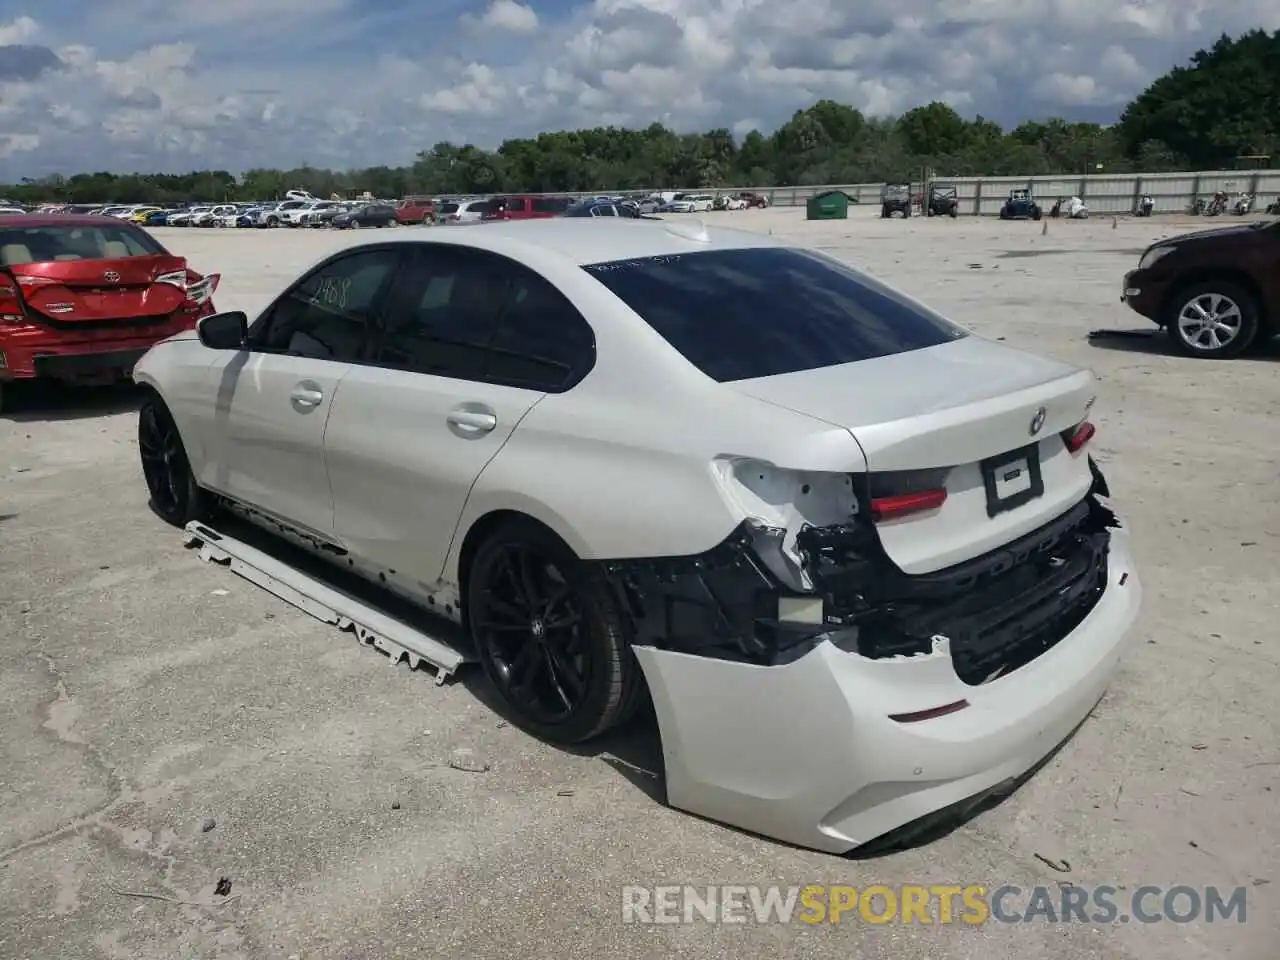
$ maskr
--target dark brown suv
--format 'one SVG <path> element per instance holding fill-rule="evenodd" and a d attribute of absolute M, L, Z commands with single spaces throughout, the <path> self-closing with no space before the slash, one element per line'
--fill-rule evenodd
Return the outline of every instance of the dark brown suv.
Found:
<path fill-rule="evenodd" d="M 1256 343 L 1261 343 L 1280 333 L 1280 221 L 1273 220 L 1186 234 L 1158 242 L 1145 251 L 1137 268 L 1124 276 L 1121 299 L 1130 308 L 1165 328 L 1177 350 L 1189 356 L 1208 358 L 1235 357 Z"/>

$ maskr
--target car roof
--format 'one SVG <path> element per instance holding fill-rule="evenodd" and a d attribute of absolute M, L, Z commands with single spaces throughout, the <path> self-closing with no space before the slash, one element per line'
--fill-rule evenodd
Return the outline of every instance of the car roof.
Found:
<path fill-rule="evenodd" d="M 20 216 L 14 215 L 0 216 L 0 227 L 48 227 L 52 226 L 77 227 L 123 226 L 127 229 L 135 229 L 128 221 L 110 216 L 73 215 L 65 214 L 27 214 Z"/>
<path fill-rule="evenodd" d="M 465 229 L 445 229 L 405 238 L 406 242 L 447 243 L 514 255 L 531 246 L 582 265 L 628 259 L 724 250 L 784 246 L 781 242 L 764 234 L 729 228 L 702 225 L 698 222 L 630 219 L 547 218 L 539 220 L 498 221 Z"/>

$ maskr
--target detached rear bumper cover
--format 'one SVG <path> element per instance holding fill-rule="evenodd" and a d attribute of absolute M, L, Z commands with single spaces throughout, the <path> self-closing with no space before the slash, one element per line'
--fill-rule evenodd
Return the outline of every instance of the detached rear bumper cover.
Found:
<path fill-rule="evenodd" d="M 939 640 L 930 654 L 872 660 L 824 641 L 794 663 L 762 666 L 640 646 L 634 648 L 655 703 L 664 751 L 668 800 L 672 806 L 790 843 L 840 854 L 922 817 L 1025 773 L 1070 735 L 1101 698 L 1140 606 L 1141 590 L 1123 530 L 1112 530 L 1106 586 L 1098 602 L 1074 630 L 1042 655 L 1008 675 L 978 686 L 963 683 L 955 672 L 948 640 Z M 895 722 L 889 716 L 929 709 L 966 698 L 971 706 L 948 715 L 910 724 Z"/>

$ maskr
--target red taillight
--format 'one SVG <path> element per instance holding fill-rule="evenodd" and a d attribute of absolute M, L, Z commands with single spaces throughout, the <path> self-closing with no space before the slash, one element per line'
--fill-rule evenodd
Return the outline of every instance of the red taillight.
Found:
<path fill-rule="evenodd" d="M 871 499 L 870 507 L 872 519 L 876 521 L 890 520 L 940 507 L 947 499 L 947 489 L 934 489 Z"/>
<path fill-rule="evenodd" d="M 0 325 L 24 325 L 26 321 L 22 309 L 18 288 L 7 278 L 0 278 Z"/>
<path fill-rule="evenodd" d="M 186 290 L 188 302 L 197 305 L 202 305 L 210 299 L 215 291 L 220 280 L 220 274 L 213 274 L 190 283 Z"/>
<path fill-rule="evenodd" d="M 970 705 L 966 698 L 948 704 L 920 711 L 889 715 L 890 719 L 900 723 L 914 723 L 945 716 L 966 708 Z"/>
<path fill-rule="evenodd" d="M 1085 421 L 1070 430 L 1066 431 L 1062 434 L 1063 440 L 1069 452 L 1075 453 L 1082 449 L 1092 438 L 1096 432 L 1096 428 L 1089 421 Z"/>

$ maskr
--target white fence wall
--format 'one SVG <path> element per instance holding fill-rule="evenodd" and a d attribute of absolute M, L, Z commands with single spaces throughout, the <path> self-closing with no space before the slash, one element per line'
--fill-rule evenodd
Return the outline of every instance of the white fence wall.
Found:
<path fill-rule="evenodd" d="M 1255 194 L 1255 211 L 1261 211 L 1280 196 L 1280 169 L 1178 173 L 1066 176 L 943 178 L 938 180 L 957 186 L 962 214 L 996 216 L 1011 189 L 1030 189 L 1046 211 L 1058 197 L 1080 196 L 1093 214 L 1127 214 L 1133 210 L 1136 199 L 1145 194 L 1154 198 L 1154 213 L 1185 213 L 1196 196 L 1209 200 L 1216 191 L 1224 190 L 1232 196 L 1242 191 Z M 697 191 L 715 194 L 750 190 L 770 197 L 773 204 L 779 206 L 803 206 L 811 196 L 831 190 L 842 190 L 862 204 L 879 205 L 882 183 L 864 183 L 797 187 L 727 187 Z M 594 196 L 601 192 L 572 194 L 577 197 Z"/>
<path fill-rule="evenodd" d="M 1153 197 L 1155 213 L 1185 213 L 1196 196 L 1209 200 L 1217 190 L 1224 190 L 1233 196 L 1241 191 L 1255 194 L 1255 210 L 1260 211 L 1280 196 L 1280 169 L 1182 173 L 1064 176 L 958 178 L 938 178 L 957 187 L 962 214 L 997 215 L 1011 189 L 1029 189 L 1046 209 L 1059 197 L 1080 196 L 1093 214 L 1125 214 L 1133 211 L 1136 199 L 1145 194 Z M 774 188 L 732 188 L 718 193 L 747 189 L 769 196 L 776 206 L 802 206 L 813 195 L 830 190 L 843 190 L 863 204 L 878 205 L 882 184 L 876 183 Z"/>

